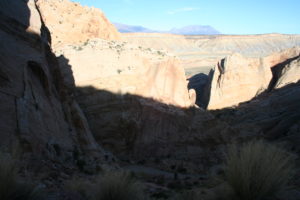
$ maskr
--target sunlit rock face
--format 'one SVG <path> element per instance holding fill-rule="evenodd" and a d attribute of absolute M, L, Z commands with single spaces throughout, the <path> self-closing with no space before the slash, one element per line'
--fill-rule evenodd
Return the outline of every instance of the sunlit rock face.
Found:
<path fill-rule="evenodd" d="M 225 58 L 225 59 L 219 62 L 215 68 L 211 83 L 209 88 L 210 92 L 208 105 L 207 109 L 219 109 L 236 105 L 242 102 L 250 100 L 259 94 L 273 87 L 272 84 L 276 84 L 276 87 L 285 85 L 292 82 L 296 82 L 300 79 L 299 72 L 299 64 L 296 60 L 286 66 L 282 66 L 284 69 L 280 73 L 271 70 L 278 65 L 285 65 L 284 62 L 288 62 L 289 60 L 299 56 L 300 52 L 300 48 L 292 48 L 279 53 L 276 53 L 263 58 L 246 58 L 238 54 L 234 54 Z M 275 81 L 277 83 L 271 83 Z"/>
<path fill-rule="evenodd" d="M 155 99 L 164 103 L 184 107 L 192 106 L 189 96 L 184 71 L 177 59 L 173 58 L 164 51 L 157 51 L 151 48 L 145 48 L 128 44 L 126 42 L 108 41 L 120 39 L 120 34 L 104 15 L 100 10 L 81 6 L 68 0 L 54 1 L 39 0 L 37 4 L 45 24 L 49 28 L 53 46 L 57 56 L 63 55 L 68 61 L 63 60 L 60 64 L 69 66 L 73 72 L 75 80 L 75 85 L 79 87 L 86 86 L 92 86 L 98 89 L 106 90 L 118 94 L 125 94 L 127 93 Z M 68 83 L 72 83 L 71 77 Z"/>
<path fill-rule="evenodd" d="M 235 54 L 227 57 L 215 67 L 210 89 L 210 95 L 207 109 L 218 109 L 231 106 L 236 105 L 241 102 L 249 100 L 259 93 L 267 89 L 269 83 L 272 77 L 270 66 L 267 66 L 261 59 L 251 58 L 245 58 L 239 54 Z"/>
<path fill-rule="evenodd" d="M 275 88 L 279 88 L 283 87 L 288 84 L 297 82 L 300 78 L 300 58 L 298 55 L 297 59 L 296 59 L 291 62 L 286 64 L 283 68 L 280 73 L 279 79 L 277 80 Z"/>
<path fill-rule="evenodd" d="M 100 90 L 105 90 L 117 94 L 131 94 L 153 99 L 160 102 L 181 107 L 188 107 L 192 105 L 187 88 L 187 82 L 184 74 L 184 70 L 180 65 L 177 59 L 163 52 L 148 48 L 147 49 L 123 42 L 106 41 L 99 39 L 95 39 L 80 45 L 68 45 L 57 49 L 56 55 L 63 55 L 69 59 L 69 63 L 60 63 L 67 64 L 72 67 L 73 74 L 75 79 L 76 86 L 80 87 L 91 86 Z"/>
<path fill-rule="evenodd" d="M 96 38 L 100 38 L 110 40 L 116 40 L 120 38 L 120 34 L 116 29 L 109 21 L 105 16 L 103 12 L 99 9 L 94 8 L 84 7 L 77 3 L 72 2 L 68 0 L 51 1 L 49 0 L 38 0 L 37 5 L 41 13 L 43 19 L 51 34 L 52 40 L 52 46 L 55 47 L 58 45 L 66 44 L 70 44 L 84 42 L 89 39 Z"/>

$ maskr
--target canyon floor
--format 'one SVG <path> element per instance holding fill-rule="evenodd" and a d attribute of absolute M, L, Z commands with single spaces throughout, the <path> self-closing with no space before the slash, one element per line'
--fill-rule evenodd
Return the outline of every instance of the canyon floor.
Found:
<path fill-rule="evenodd" d="M 0 199 L 47 199 L 70 200 L 110 199 L 100 195 L 121 195 L 117 199 L 164 199 L 245 200 L 246 189 L 250 200 L 270 199 L 283 200 L 300 200 L 300 194 L 300 35 L 267 34 L 263 35 L 230 35 L 192 36 L 142 33 L 120 34 L 100 9 L 85 7 L 68 0 L 53 1 L 41 0 L 1 0 L 0 5 L 0 123 Z M 253 148 L 247 156 L 237 156 L 243 163 L 236 164 L 236 168 L 230 168 L 229 155 L 238 155 L 247 147 Z M 228 177 L 229 169 L 233 170 L 239 184 L 233 184 Z M 238 148 L 231 154 L 230 150 L 235 144 Z M 247 188 L 241 192 L 236 185 Z"/>

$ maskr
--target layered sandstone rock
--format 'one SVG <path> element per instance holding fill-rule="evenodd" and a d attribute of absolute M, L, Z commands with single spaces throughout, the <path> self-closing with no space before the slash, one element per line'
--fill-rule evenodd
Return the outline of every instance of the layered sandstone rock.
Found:
<path fill-rule="evenodd" d="M 29 164 L 40 166 L 49 164 L 49 160 L 57 162 L 61 164 L 75 164 L 76 159 L 73 154 L 77 152 L 77 157 L 85 153 L 100 158 L 103 156 L 101 148 L 95 141 L 91 133 L 87 122 L 82 112 L 77 103 L 71 96 L 71 91 L 67 90 L 57 61 L 48 44 L 46 29 L 42 24 L 38 11 L 33 0 L 25 1 L 21 0 L 11 1 L 5 0 L 0 2 L 0 97 L 1 95 L 0 108 L 1 112 L 0 117 L 1 140 L 0 144 L 1 150 L 6 152 L 15 151 L 15 148 L 19 148 L 21 154 L 28 158 L 29 155 L 34 155 L 30 158 L 40 161 Z M 92 158 L 88 155 L 87 159 Z"/>
<path fill-rule="evenodd" d="M 218 109 L 231 106 L 236 105 L 241 102 L 250 100 L 258 94 L 268 88 L 268 86 L 272 78 L 272 73 L 270 67 L 262 59 L 250 58 L 245 58 L 239 54 L 235 54 L 227 57 L 219 63 L 215 69 L 211 83 L 210 90 L 210 94 L 209 101 L 207 109 Z"/>
<path fill-rule="evenodd" d="M 116 40 L 120 38 L 120 34 L 119 33 L 114 26 L 110 23 L 101 10 L 93 8 L 84 7 L 77 3 L 72 2 L 68 0 L 51 1 L 49 0 L 38 0 L 37 5 L 41 13 L 43 19 L 51 34 L 52 40 L 52 44 L 54 47 L 58 45 L 65 44 L 70 44 L 84 42 L 89 39 L 96 38 L 100 38 L 110 40 Z"/>
<path fill-rule="evenodd" d="M 163 52 L 148 48 L 147 49 L 128 44 L 124 42 L 109 42 L 99 39 L 95 39 L 80 45 L 68 45 L 57 49 L 56 54 L 61 55 L 68 59 L 68 67 L 71 67 L 77 87 L 82 87 L 91 86 L 99 90 L 103 90 L 118 94 L 130 94 L 153 99 L 160 102 L 181 107 L 188 107 L 192 105 L 189 96 L 187 88 L 187 82 L 185 78 L 184 71 L 176 59 Z M 66 63 L 61 62 L 64 66 Z"/>
<path fill-rule="evenodd" d="M 285 49 L 294 47 L 295 46 L 300 46 L 300 35 L 294 35 L 273 34 L 259 35 L 222 35 L 206 36 L 202 35 L 198 36 L 187 36 L 166 34 L 148 33 L 132 33 L 128 34 L 122 34 L 124 39 L 129 42 L 142 46 L 149 47 L 161 50 L 165 49 L 180 58 L 180 59 L 188 77 L 192 76 L 198 73 L 203 73 L 208 74 L 211 68 L 212 70 L 218 61 L 225 57 L 235 53 L 239 53 L 247 57 L 263 57 L 275 52 L 279 52 Z"/>
<path fill-rule="evenodd" d="M 210 92 L 209 97 L 208 109 L 218 109 L 233 106 L 245 101 L 250 100 L 260 93 L 268 89 L 272 89 L 272 80 L 275 75 L 272 72 L 272 68 L 279 64 L 287 61 L 287 60 L 298 56 L 300 52 L 300 48 L 292 48 L 279 53 L 273 54 L 264 58 L 246 58 L 238 54 L 235 54 L 227 57 L 219 63 L 215 68 L 211 83 L 209 88 Z M 299 74 L 296 72 L 292 75 L 286 72 L 285 76 L 281 79 L 281 75 L 276 75 L 282 84 L 284 87 L 284 82 L 282 79 L 294 82 L 298 81 L 300 78 Z M 296 64 L 292 70 L 298 71 L 298 67 Z M 289 70 L 289 67 L 285 68 Z"/>
<path fill-rule="evenodd" d="M 300 57 L 298 56 L 297 58 L 289 63 L 286 64 L 281 71 L 281 73 L 278 80 L 277 80 L 275 88 L 279 88 L 283 87 L 288 84 L 297 82 L 300 78 Z"/>

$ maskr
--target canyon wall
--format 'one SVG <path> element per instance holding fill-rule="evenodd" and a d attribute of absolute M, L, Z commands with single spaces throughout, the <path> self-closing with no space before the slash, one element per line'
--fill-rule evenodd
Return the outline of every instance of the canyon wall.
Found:
<path fill-rule="evenodd" d="M 236 105 L 242 102 L 250 100 L 261 93 L 279 86 L 282 87 L 290 83 L 296 82 L 300 79 L 299 66 L 299 62 L 296 61 L 289 63 L 300 56 L 300 48 L 292 48 L 279 53 L 275 53 L 269 56 L 261 58 L 247 58 L 238 54 L 234 54 L 225 58 L 225 59 L 219 62 L 215 68 L 209 87 L 209 100 L 207 109 L 219 109 Z M 276 65 L 283 65 L 281 72 L 276 72 L 275 69 L 280 67 Z"/>
<path fill-rule="evenodd" d="M 51 168 L 51 162 L 55 162 L 59 165 L 75 165 L 78 158 L 84 154 L 89 154 L 83 159 L 87 160 L 93 157 L 102 160 L 104 155 L 102 148 L 97 144 L 92 135 L 85 117 L 78 104 L 72 97 L 72 91 L 68 90 L 64 82 L 60 67 L 55 56 L 52 52 L 48 40 L 47 29 L 44 25 L 40 15 L 33 0 L 26 1 L 20 0 L 13 1 L 7 0 L 2 0 L 0 4 L 0 94 L 1 97 L 0 106 L 1 113 L 0 118 L 1 138 L 0 147 L 2 152 L 13 152 L 20 151 L 20 156 L 36 167 L 35 169 L 41 168 L 47 166 Z M 76 153 L 77 157 L 73 157 Z"/>

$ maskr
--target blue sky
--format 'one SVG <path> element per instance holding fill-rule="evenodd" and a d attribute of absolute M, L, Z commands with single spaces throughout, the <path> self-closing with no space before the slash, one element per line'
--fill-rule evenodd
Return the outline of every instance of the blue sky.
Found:
<path fill-rule="evenodd" d="M 274 33 L 300 34 L 300 0 L 212 0 L 73 0 L 84 5 L 91 6 L 102 9 L 111 22 L 117 22 L 132 25 L 141 25 L 148 28 L 158 30 L 168 30 L 175 27 L 179 28 L 188 25 L 210 25 L 224 34 L 251 34 Z"/>

